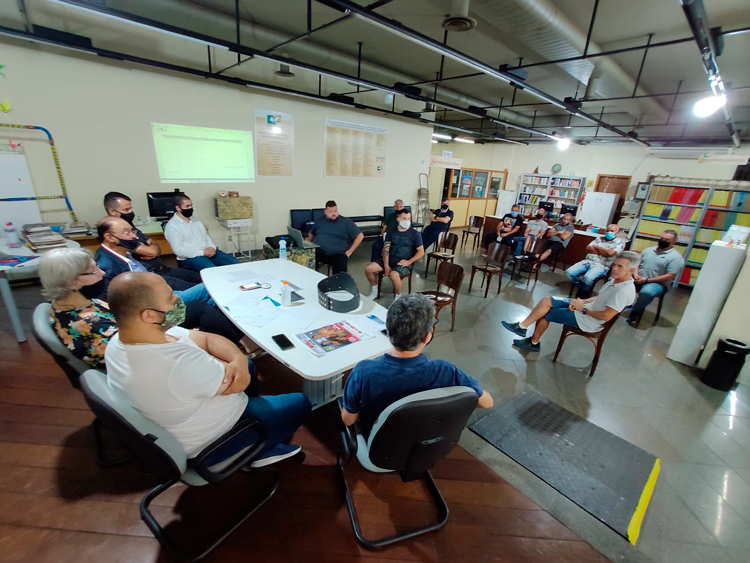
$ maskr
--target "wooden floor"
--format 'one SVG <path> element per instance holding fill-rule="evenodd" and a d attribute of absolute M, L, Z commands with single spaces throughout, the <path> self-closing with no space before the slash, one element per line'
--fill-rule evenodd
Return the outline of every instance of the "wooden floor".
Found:
<path fill-rule="evenodd" d="M 133 462 L 103 470 L 94 463 L 93 442 L 88 426 L 93 418 L 83 399 L 28 332 L 28 342 L 19 345 L 11 333 L 5 310 L 0 303 L 0 560 L 4 562 L 130 562 L 171 560 L 138 517 L 138 502 L 153 483 Z M 336 409 L 331 405 L 317 411 L 293 440 L 303 447 L 304 455 L 278 465 L 282 480 L 276 495 L 220 546 L 206 561 L 317 562 L 389 561 L 470 562 L 602 562 L 607 560 L 543 510 L 459 447 L 432 472 L 452 512 L 444 530 L 376 553 L 364 549 L 354 540 L 335 464 L 338 442 Z M 193 489 L 178 485 L 157 499 L 152 508 L 157 518 L 178 536 L 197 541 L 266 485 L 256 476 L 238 473 L 223 484 Z M 435 514 L 421 483 L 403 484 L 397 475 L 369 475 L 353 463 L 349 477 L 366 537 L 382 536 L 428 522 Z M 14 295 L 27 325 L 34 307 L 40 300 L 38 286 L 14 288 Z"/>

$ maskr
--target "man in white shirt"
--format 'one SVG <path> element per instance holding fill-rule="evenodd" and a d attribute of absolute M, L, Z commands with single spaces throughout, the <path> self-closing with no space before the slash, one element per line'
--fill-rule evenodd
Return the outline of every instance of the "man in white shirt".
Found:
<path fill-rule="evenodd" d="M 607 274 L 616 255 L 624 250 L 625 240 L 617 237 L 620 230 L 618 224 L 612 224 L 607 227 L 605 235 L 596 238 L 586 249 L 588 253 L 585 259 L 568 268 L 565 273 L 572 284 L 578 288 L 577 297 L 584 299 L 589 297 L 593 286 L 596 281 Z"/>
<path fill-rule="evenodd" d="M 164 230 L 165 237 L 175 253 L 178 260 L 182 261 L 184 267 L 198 272 L 205 268 L 235 264 L 239 263 L 236 258 L 219 250 L 209 236 L 203 223 L 191 217 L 194 210 L 192 200 L 184 194 L 176 194 L 175 199 L 175 214 L 169 221 Z"/>
<path fill-rule="evenodd" d="M 263 423 L 267 433 L 267 445 L 252 465 L 257 468 L 297 454 L 301 447 L 285 444 L 307 417 L 311 409 L 310 401 L 301 393 L 265 397 L 249 396 L 244 392 L 257 376 L 256 368 L 229 340 L 214 334 L 177 328 L 185 314 L 182 302 L 158 275 L 144 272 L 130 272 L 119 275 L 109 286 L 109 307 L 116 319 L 119 331 L 109 342 L 105 355 L 108 384 L 126 394 L 141 414 L 162 426 L 178 440 L 190 459 L 245 418 L 254 418 Z M 211 457 L 217 462 L 223 460 L 253 444 L 256 436 L 247 436 L 246 441 L 234 440 Z"/>
<path fill-rule="evenodd" d="M 524 338 L 514 340 L 513 344 L 521 349 L 540 352 L 540 338 L 552 322 L 567 325 L 588 332 L 599 332 L 607 322 L 633 302 L 635 295 L 633 276 L 637 270 L 640 260 L 639 254 L 631 251 L 618 253 L 611 267 L 611 279 L 604 286 L 598 296 L 586 299 L 569 299 L 554 297 L 544 297 L 523 321 L 511 323 L 502 320 L 503 327 Z M 525 338 L 527 330 L 532 323 L 536 323 L 533 336 Z"/>

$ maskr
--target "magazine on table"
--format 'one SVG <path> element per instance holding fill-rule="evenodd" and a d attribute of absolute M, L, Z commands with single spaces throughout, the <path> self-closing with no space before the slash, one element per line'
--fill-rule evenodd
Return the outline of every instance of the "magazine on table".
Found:
<path fill-rule="evenodd" d="M 340 322 L 325 326 L 296 335 L 305 347 L 316 356 L 322 356 L 357 342 L 370 338 L 370 335 L 360 330 L 347 321 L 340 321 Z"/>

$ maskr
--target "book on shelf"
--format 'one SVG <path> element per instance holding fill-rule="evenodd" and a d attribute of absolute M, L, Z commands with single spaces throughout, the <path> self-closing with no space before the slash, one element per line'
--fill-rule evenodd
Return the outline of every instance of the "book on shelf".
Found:
<path fill-rule="evenodd" d="M 700 272 L 700 269 L 688 267 L 685 267 L 680 277 L 679 283 L 693 286 L 697 281 L 698 276 Z"/>
<path fill-rule="evenodd" d="M 708 251 L 709 250 L 705 248 L 693 247 L 685 262 L 689 265 L 698 266 L 702 266 L 705 261 Z"/>
<path fill-rule="evenodd" d="M 642 252 L 644 249 L 657 246 L 657 241 L 653 239 L 649 238 L 641 238 L 639 233 L 636 237 L 631 244 L 631 250 L 638 252 Z M 681 244 L 675 244 L 674 248 L 682 255 L 683 257 L 687 247 Z"/>
<path fill-rule="evenodd" d="M 649 195 L 649 201 L 665 202 L 670 203 L 680 203 L 692 205 L 697 205 L 705 202 L 707 190 L 703 188 L 692 188 L 676 187 L 664 185 L 660 185 L 654 184 Z"/>

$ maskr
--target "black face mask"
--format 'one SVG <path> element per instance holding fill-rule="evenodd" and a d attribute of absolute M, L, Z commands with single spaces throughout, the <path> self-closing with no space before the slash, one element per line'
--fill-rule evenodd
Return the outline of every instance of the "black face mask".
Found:
<path fill-rule="evenodd" d="M 447 210 L 449 207 L 449 205 L 445 204 L 444 203 L 441 207 L 442 210 Z"/>
<path fill-rule="evenodd" d="M 120 218 L 121 218 L 128 222 L 132 227 L 135 216 L 135 213 L 131 211 L 130 213 L 120 213 Z"/>
<path fill-rule="evenodd" d="M 193 215 L 193 213 L 194 209 L 192 208 L 188 209 L 181 209 L 180 212 L 184 217 L 189 218 Z"/>
<path fill-rule="evenodd" d="M 541 213 L 537 213 L 536 215 L 536 219 L 541 219 L 545 216 Z"/>
<path fill-rule="evenodd" d="M 105 292 L 106 286 L 104 278 L 94 284 L 86 286 L 81 287 L 79 291 L 82 295 L 88 299 L 92 299 L 97 298 Z"/>
<path fill-rule="evenodd" d="M 130 251 L 134 251 L 141 243 L 137 238 L 132 240 L 122 239 L 116 237 L 118 241 L 118 245 Z"/>
<path fill-rule="evenodd" d="M 664 239 L 660 239 L 657 244 L 660 249 L 665 249 L 669 247 L 671 243 L 668 241 Z"/>

